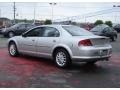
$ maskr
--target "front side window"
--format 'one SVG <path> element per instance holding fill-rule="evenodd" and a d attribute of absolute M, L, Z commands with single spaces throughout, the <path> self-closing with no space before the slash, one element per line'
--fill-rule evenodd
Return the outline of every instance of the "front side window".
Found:
<path fill-rule="evenodd" d="M 25 36 L 30 37 L 42 37 L 44 32 L 44 29 L 40 27 L 36 28 L 35 28 L 26 33 Z"/>
<path fill-rule="evenodd" d="M 36 26 L 32 24 L 26 24 L 26 28 L 29 29 L 33 28 L 34 27 Z"/>
<path fill-rule="evenodd" d="M 94 35 L 92 33 L 86 30 L 76 26 L 62 26 L 65 30 L 73 36 L 85 36 Z"/>

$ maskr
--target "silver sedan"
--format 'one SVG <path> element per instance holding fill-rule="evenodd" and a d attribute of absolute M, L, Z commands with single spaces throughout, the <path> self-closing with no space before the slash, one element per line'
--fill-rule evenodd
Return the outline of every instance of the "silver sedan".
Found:
<path fill-rule="evenodd" d="M 109 40 L 107 37 L 98 36 L 94 35 L 90 32 L 83 29 L 79 27 L 71 25 L 43 25 L 30 29 L 32 30 L 29 30 L 20 36 L 16 36 L 9 39 L 8 42 L 8 50 L 10 55 L 13 56 L 17 56 L 20 54 L 25 54 L 39 57 L 48 58 L 54 60 L 57 66 L 60 67 L 66 67 L 70 65 L 73 61 L 84 62 L 86 62 L 92 64 L 98 61 L 107 60 L 110 58 L 112 50 Z"/>

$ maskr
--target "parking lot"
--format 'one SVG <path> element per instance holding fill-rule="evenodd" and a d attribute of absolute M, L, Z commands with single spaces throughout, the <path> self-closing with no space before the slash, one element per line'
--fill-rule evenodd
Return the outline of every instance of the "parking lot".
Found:
<path fill-rule="evenodd" d="M 111 42 L 111 43 L 113 47 L 113 52 L 112 56 L 109 61 L 97 62 L 96 65 L 89 65 L 82 63 L 74 63 L 70 68 L 66 69 L 60 69 L 55 66 L 53 62 L 47 59 L 44 59 L 27 56 L 14 57 L 10 57 L 9 55 L 6 46 L 7 48 L 6 42 L 7 44 L 7 38 L 2 38 L 4 37 L 0 36 L 0 87 L 25 87 L 23 88 L 30 87 L 46 87 L 44 88 L 51 87 L 74 87 L 72 88 L 81 87 L 90 87 L 98 87 L 102 88 L 107 87 L 120 87 L 120 47 L 119 49 L 120 43 L 120 35 L 118 35 L 118 38 L 116 42 Z"/>

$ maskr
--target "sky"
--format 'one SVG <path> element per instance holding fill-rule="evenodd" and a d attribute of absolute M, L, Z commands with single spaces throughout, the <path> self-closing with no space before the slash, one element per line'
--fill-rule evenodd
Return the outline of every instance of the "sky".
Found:
<path fill-rule="evenodd" d="M 101 19 L 105 21 L 108 20 L 114 21 L 112 22 L 116 23 L 120 23 L 120 7 L 113 7 L 113 5 L 120 5 L 120 2 L 113 3 L 111 2 L 84 2 L 86 3 L 80 2 L 63 2 L 61 3 L 57 2 L 56 5 L 53 6 L 53 20 L 56 20 L 73 19 L 73 21 L 86 22 L 93 22 L 98 19 Z M 16 7 L 16 19 L 34 19 L 34 9 L 35 11 L 35 19 L 42 20 L 48 19 L 52 19 L 52 7 L 49 3 L 49 2 L 17 2 L 15 3 Z M 11 2 L 0 2 L 0 17 L 6 17 L 10 19 L 13 19 L 13 3 Z M 100 11 L 101 11 L 105 13 L 106 14 L 96 15 L 98 11 Z M 76 19 L 71 18 L 69 18 L 73 16 L 78 16 L 73 18 L 75 18 Z M 89 17 L 86 17 L 90 15 L 94 15 Z M 103 10 L 107 10 L 108 11 L 103 11 Z M 110 9 L 112 10 L 109 10 Z"/>

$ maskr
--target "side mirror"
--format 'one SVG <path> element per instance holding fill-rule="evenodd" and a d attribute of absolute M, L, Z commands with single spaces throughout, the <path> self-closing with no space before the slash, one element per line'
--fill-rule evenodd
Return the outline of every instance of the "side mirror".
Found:
<path fill-rule="evenodd" d="M 22 37 L 26 37 L 26 36 L 23 32 Z"/>
<path fill-rule="evenodd" d="M 59 37 L 60 35 L 57 31 L 55 34 L 56 37 Z"/>

